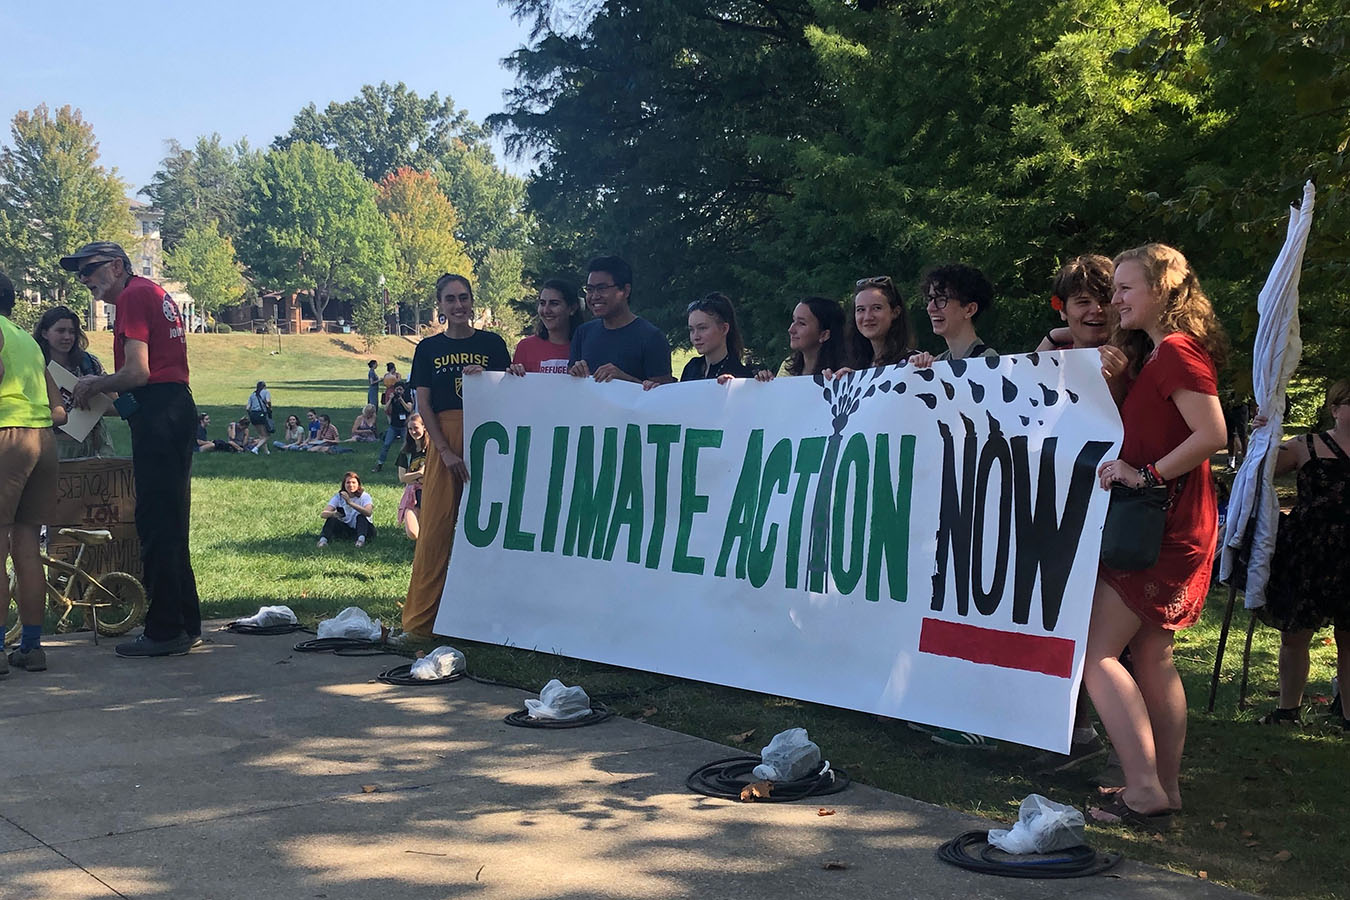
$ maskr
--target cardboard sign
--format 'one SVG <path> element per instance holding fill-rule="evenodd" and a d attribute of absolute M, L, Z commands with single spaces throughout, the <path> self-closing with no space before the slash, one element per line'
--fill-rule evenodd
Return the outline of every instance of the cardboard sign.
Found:
<path fill-rule="evenodd" d="M 108 529 L 113 533 L 113 541 L 107 544 L 88 547 L 84 559 L 85 570 L 95 574 L 112 571 L 123 571 L 141 578 L 140 543 L 135 528 L 135 485 L 131 458 L 85 458 L 61 461 L 56 514 L 49 526 L 49 555 L 73 562 L 76 542 L 57 533 L 61 527 Z"/>

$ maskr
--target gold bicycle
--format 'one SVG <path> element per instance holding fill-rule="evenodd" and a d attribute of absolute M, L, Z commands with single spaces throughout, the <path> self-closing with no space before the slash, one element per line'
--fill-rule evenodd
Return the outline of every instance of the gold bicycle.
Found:
<path fill-rule="evenodd" d="M 102 529 L 61 528 L 59 534 L 79 542 L 74 562 L 70 563 L 42 554 L 42 561 L 48 572 L 45 581 L 48 613 L 57 617 L 52 632 L 59 633 L 76 630 L 70 619 L 76 607 L 85 609 L 84 627 L 93 629 L 95 644 L 99 635 L 116 636 L 124 634 L 143 621 L 147 606 L 146 591 L 139 580 L 126 572 L 111 572 L 96 577 L 83 570 L 82 561 L 87 547 L 112 541 L 112 532 Z M 21 631 L 16 605 L 16 581 L 11 573 L 10 582 L 10 627 L 5 636 L 6 643 L 18 641 Z"/>

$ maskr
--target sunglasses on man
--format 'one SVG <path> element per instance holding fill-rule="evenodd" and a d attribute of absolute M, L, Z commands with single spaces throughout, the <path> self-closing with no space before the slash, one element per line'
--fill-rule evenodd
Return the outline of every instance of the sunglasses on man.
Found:
<path fill-rule="evenodd" d="M 81 278 L 86 278 L 93 274 L 98 269 L 102 266 L 113 261 L 112 259 L 106 259 L 89 263 L 82 266 L 78 269 L 78 276 Z"/>

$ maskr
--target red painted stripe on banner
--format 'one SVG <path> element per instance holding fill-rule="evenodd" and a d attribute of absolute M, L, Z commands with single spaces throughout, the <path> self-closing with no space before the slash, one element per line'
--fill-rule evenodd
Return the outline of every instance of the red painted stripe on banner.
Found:
<path fill-rule="evenodd" d="M 925 617 L 922 621 L 919 652 L 962 659 L 981 664 L 1035 672 L 1063 678 L 1071 676 L 1075 642 L 1070 639 L 1003 631 Z"/>

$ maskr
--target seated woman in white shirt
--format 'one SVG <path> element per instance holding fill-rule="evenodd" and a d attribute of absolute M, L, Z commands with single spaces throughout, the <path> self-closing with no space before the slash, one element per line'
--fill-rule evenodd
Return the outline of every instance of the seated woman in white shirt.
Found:
<path fill-rule="evenodd" d="M 373 498 L 364 490 L 359 474 L 350 470 L 343 477 L 340 489 L 331 499 L 320 514 L 325 521 L 316 546 L 324 547 L 334 540 L 355 540 L 355 546 L 359 548 L 375 538 L 375 530 L 372 522 L 373 508 Z"/>

